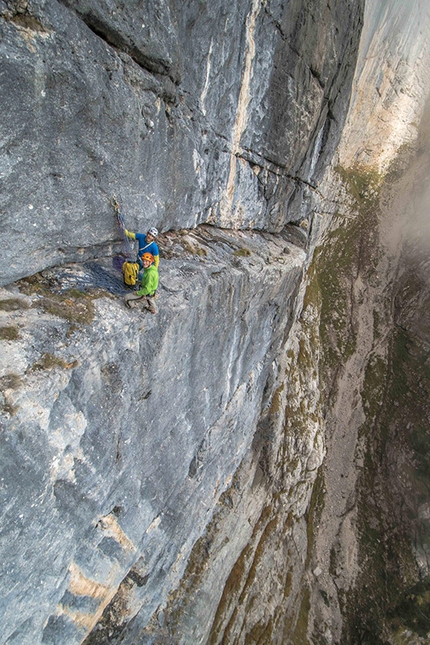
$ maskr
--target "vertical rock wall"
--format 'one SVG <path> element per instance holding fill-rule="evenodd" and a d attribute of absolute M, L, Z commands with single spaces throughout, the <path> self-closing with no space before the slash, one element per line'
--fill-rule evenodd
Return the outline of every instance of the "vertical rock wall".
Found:
<path fill-rule="evenodd" d="M 339 151 L 341 163 L 347 167 L 357 163 L 386 171 L 390 164 L 397 155 L 400 147 L 413 143 L 416 139 L 427 94 L 428 77 L 426 68 L 429 57 L 429 42 L 428 27 L 430 6 L 428 2 L 403 2 L 396 0 L 385 0 L 381 1 L 367 0 L 366 9 L 356 75 L 353 87 L 351 108 Z"/>
<path fill-rule="evenodd" d="M 430 629 L 424 597 L 428 587 L 426 506 L 429 486 L 422 476 L 428 439 L 428 375 L 425 369 L 428 338 L 425 331 L 418 333 L 414 320 L 422 319 L 421 306 L 428 298 L 428 274 L 422 259 L 428 252 L 428 197 L 426 188 L 428 169 L 428 115 L 425 109 L 429 84 L 429 3 L 367 3 L 358 64 L 349 114 L 333 171 L 326 176 L 336 196 L 336 215 L 315 262 L 313 286 L 321 296 L 320 332 L 324 351 L 320 365 L 326 425 L 327 457 L 321 472 L 324 494 L 313 517 L 318 525 L 311 560 L 311 612 L 309 638 L 324 642 L 426 643 Z M 407 312 L 408 320 L 400 320 L 398 311 Z M 385 53 L 377 63 L 377 52 Z"/>
<path fill-rule="evenodd" d="M 192 548 L 209 523 L 221 494 L 228 488 L 241 462 L 249 456 L 262 403 L 271 393 L 265 391 L 294 316 L 297 287 L 301 277 L 305 253 L 282 236 L 218 233 L 205 229 L 198 234 L 165 238 L 165 249 L 170 248 L 170 260 L 164 259 L 158 316 L 145 315 L 139 310 L 127 312 L 121 299 L 102 288 L 94 289 L 98 267 L 105 277 L 114 270 L 107 264 L 53 270 L 2 290 L 0 300 L 2 359 L 1 365 L 2 463 L 2 643 L 80 643 L 94 627 L 96 642 L 114 642 L 116 637 L 139 643 L 141 630 L 179 581 Z M 200 246 L 201 255 L 187 253 L 187 243 Z"/>
<path fill-rule="evenodd" d="M 254 482 L 265 481 L 266 493 L 257 524 L 230 571 L 211 628 L 209 643 L 399 643 L 426 643 L 429 637 L 428 604 L 428 339 L 425 309 L 428 298 L 428 195 L 425 187 L 428 170 L 428 118 L 423 110 L 428 92 L 428 6 L 425 2 L 398 6 L 397 2 L 367 5 L 361 50 L 348 121 L 335 159 L 319 186 L 322 197 L 313 223 L 326 230 L 307 275 L 308 285 L 302 301 L 301 314 L 292 331 L 286 363 L 281 368 L 282 384 L 260 421 L 258 468 L 247 463 L 254 501 L 259 499 Z M 147 629 L 148 640 L 157 632 L 173 642 L 186 630 L 184 642 L 193 640 L 194 615 L 204 624 L 204 599 L 209 593 L 212 567 L 226 556 L 223 527 L 226 510 L 221 506 L 204 540 L 197 544 L 181 587 L 174 593 L 163 616 L 163 628 L 154 620 Z M 238 514 L 246 501 L 246 476 L 241 473 L 229 501 Z M 299 498 L 311 483 L 313 497 L 301 516 Z M 324 458 L 316 478 L 308 472 Z M 310 466 L 306 476 L 302 469 L 305 462 Z"/>
<path fill-rule="evenodd" d="M 221 0 L 212 3 L 138 2 L 126 6 L 122 2 L 19 0 L 1 0 L 0 9 L 2 76 L 2 214 L 1 238 L 4 255 L 2 285 L 52 265 L 103 255 L 119 237 L 109 200 L 113 192 L 119 197 L 131 229 L 145 230 L 151 224 L 164 231 L 208 222 L 226 227 L 261 228 L 279 232 L 288 221 L 299 221 L 308 215 L 307 183 L 313 185 L 338 141 L 348 101 L 361 18 L 360 4 L 339 0 L 328 4 L 319 0 L 293 2 L 237 0 L 227 5 Z"/>

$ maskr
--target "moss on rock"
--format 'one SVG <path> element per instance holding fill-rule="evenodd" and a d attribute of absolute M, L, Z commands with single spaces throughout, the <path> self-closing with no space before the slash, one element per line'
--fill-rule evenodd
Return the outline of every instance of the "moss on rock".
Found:
<path fill-rule="evenodd" d="M 19 331 L 17 326 L 6 326 L 4 327 L 0 327 L 0 340 L 8 340 L 10 341 L 17 340 L 19 336 Z"/>

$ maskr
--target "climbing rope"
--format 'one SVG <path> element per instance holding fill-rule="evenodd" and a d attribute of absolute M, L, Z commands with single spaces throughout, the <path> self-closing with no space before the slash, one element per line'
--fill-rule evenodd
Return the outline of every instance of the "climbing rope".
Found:
<path fill-rule="evenodd" d="M 125 221 L 120 209 L 118 201 L 115 195 L 113 195 L 110 200 L 113 207 L 115 211 L 117 218 L 123 237 L 123 249 L 126 255 L 130 257 L 134 257 L 135 253 L 132 245 L 129 239 L 125 233 L 126 226 L 125 225 Z"/>

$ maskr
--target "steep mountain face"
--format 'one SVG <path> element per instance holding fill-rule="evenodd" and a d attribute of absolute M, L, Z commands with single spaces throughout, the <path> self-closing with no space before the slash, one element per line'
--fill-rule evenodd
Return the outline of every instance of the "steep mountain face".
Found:
<path fill-rule="evenodd" d="M 428 301 L 428 256 L 430 240 L 428 222 L 429 127 L 427 98 L 429 38 L 428 5 L 401 6 L 394 2 L 367 6 L 350 112 L 339 149 L 334 177 L 339 188 L 339 210 L 314 260 L 309 289 L 310 295 L 321 297 L 320 332 L 323 348 L 320 369 L 328 454 L 320 473 L 324 495 L 318 495 L 313 525 L 318 525 L 313 544 L 312 558 L 310 633 L 317 642 L 368 643 L 427 643 L 430 626 L 428 618 L 428 451 L 429 429 L 428 316 L 422 312 Z M 385 51 L 378 82 L 373 84 L 376 51 Z M 373 25 L 375 15 L 382 15 L 382 22 Z"/>
<path fill-rule="evenodd" d="M 381 220 L 379 258 L 375 257 L 377 269 L 382 266 L 387 271 L 384 295 L 392 298 L 374 309 L 373 344 L 366 363 L 361 395 L 365 418 L 359 430 L 360 454 L 364 461 L 359 471 L 357 493 L 357 534 L 359 570 L 348 603 L 349 620 L 345 622 L 345 633 L 350 641 L 390 643 L 402 638 L 404 642 L 427 643 L 430 631 L 428 591 L 430 587 L 429 552 L 429 417 L 430 386 L 428 317 L 423 308 L 427 309 L 430 279 L 428 260 L 430 248 L 427 181 L 430 168 L 427 108 L 415 145 L 410 149 L 402 165 L 394 168 L 388 183 L 381 187 Z M 387 266 L 387 256 L 393 258 L 393 248 L 388 254 L 384 234 L 393 222 L 393 214 L 397 214 L 401 228 L 396 269 Z"/>
<path fill-rule="evenodd" d="M 426 227 L 420 226 L 419 245 L 415 232 L 412 251 L 410 233 L 421 219 L 422 188 L 429 170 L 428 144 L 410 149 L 402 165 L 383 179 L 374 172 L 341 175 L 356 201 L 356 217 L 330 233 L 315 260 L 309 292 L 313 298 L 321 297 L 320 338 L 324 342 L 320 358 L 321 389 L 326 427 L 327 456 L 319 474 L 323 491 L 315 500 L 313 525 L 317 527 L 314 535 L 310 569 L 315 573 L 310 581 L 312 614 L 309 622 L 314 639 L 324 635 L 322 642 L 363 643 L 426 643 L 429 630 L 426 591 L 428 587 L 428 478 L 427 463 L 429 382 L 427 321 L 421 310 L 428 298 L 428 252 L 428 237 L 424 237 Z"/>
<path fill-rule="evenodd" d="M 420 2 L 366 2 L 343 0 L 236 0 L 225 2 L 54 0 L 0 0 L 2 193 L 0 321 L 0 389 L 2 486 L 0 643 L 14 645 L 100 643 L 147 644 L 422 643 L 430 629 L 420 610 L 428 605 L 428 324 L 428 247 L 423 234 L 428 193 L 421 188 L 429 169 L 428 110 L 423 113 L 428 77 L 429 8 Z M 110 199 L 116 193 L 131 231 L 160 228 L 160 284 L 157 316 L 124 309 L 122 275 L 116 269 L 121 243 Z"/>
<path fill-rule="evenodd" d="M 144 230 L 156 221 L 161 231 L 191 227 L 204 222 L 230 227 L 280 231 L 286 223 L 307 217 L 306 185 L 314 183 L 329 159 L 338 140 L 349 96 L 361 19 L 361 3 L 312 1 L 270 2 L 236 0 L 228 5 L 221 0 L 209 3 L 157 2 L 113 2 L 84 1 L 4 0 L 0 3 L 2 72 L 2 143 L 4 152 L 3 195 L 4 284 L 58 263 L 87 259 L 109 249 L 118 236 L 108 199 L 116 192 L 125 206 L 130 226 Z"/>

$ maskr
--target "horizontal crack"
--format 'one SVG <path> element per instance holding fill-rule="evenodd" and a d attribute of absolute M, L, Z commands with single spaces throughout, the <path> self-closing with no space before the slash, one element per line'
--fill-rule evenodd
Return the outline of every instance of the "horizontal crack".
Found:
<path fill-rule="evenodd" d="M 277 163 L 250 150 L 246 150 L 244 154 L 236 153 L 235 157 L 242 159 L 252 165 L 258 166 L 270 173 L 282 176 L 295 182 L 304 184 L 313 190 L 317 189 L 315 185 L 296 175 L 289 174 L 284 167 Z"/>

